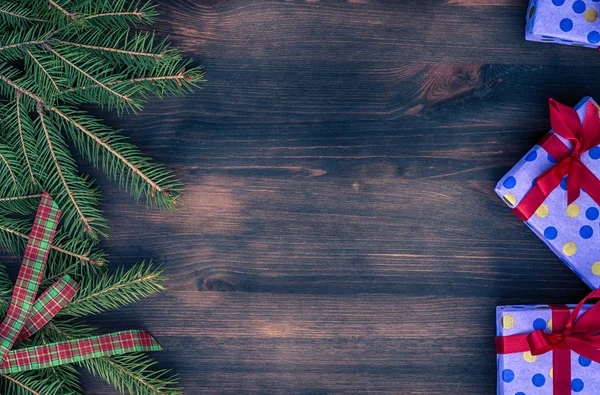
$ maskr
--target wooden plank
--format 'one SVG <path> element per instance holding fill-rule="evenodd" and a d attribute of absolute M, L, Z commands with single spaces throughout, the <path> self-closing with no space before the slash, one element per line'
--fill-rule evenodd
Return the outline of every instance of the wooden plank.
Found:
<path fill-rule="evenodd" d="M 556 294 L 556 285 L 561 282 L 567 293 L 581 284 L 564 266 L 490 191 L 494 184 L 486 183 L 462 187 L 453 182 L 432 181 L 400 182 L 390 179 L 349 181 L 337 179 L 327 181 L 255 179 L 228 176 L 208 178 L 197 182 L 198 187 L 188 191 L 181 212 L 168 218 L 164 214 L 146 213 L 143 209 L 132 212 L 127 205 L 111 208 L 110 212 L 119 213 L 118 226 L 113 230 L 112 255 L 116 261 L 130 262 L 150 257 L 167 261 L 172 288 L 176 290 L 224 291 L 351 294 L 359 291 L 364 292 L 420 294 L 425 286 L 437 295 L 450 288 L 455 295 L 493 296 L 502 288 L 513 290 L 515 297 L 532 298 L 541 301 Z M 154 254 L 144 253 L 149 247 Z"/>
<path fill-rule="evenodd" d="M 526 42 L 524 38 L 527 1 L 520 2 L 520 6 L 474 7 L 461 7 L 442 1 L 398 1 L 390 0 L 357 2 L 260 0 L 250 2 L 239 0 L 209 2 L 187 0 L 163 4 L 161 8 L 165 22 L 158 30 L 163 34 L 169 34 L 184 50 L 201 54 L 206 60 L 213 57 L 236 59 L 242 64 L 252 60 L 276 62 L 282 60 L 309 61 L 344 61 L 350 63 L 369 60 L 384 62 L 412 61 L 549 65 L 569 65 L 585 63 L 592 67 L 600 65 L 600 59 L 593 50 L 585 50 L 562 45 L 548 45 Z"/>
<path fill-rule="evenodd" d="M 167 349 L 180 348 L 178 356 L 161 353 L 161 361 L 178 369 L 183 375 L 184 393 L 194 394 L 203 392 L 294 393 L 315 392 L 446 394 L 449 387 L 463 393 L 491 393 L 494 387 L 492 379 L 482 382 L 481 377 L 494 374 L 494 363 L 481 364 L 481 355 L 492 354 L 494 331 L 494 309 L 487 308 L 495 299 L 416 297 L 385 295 L 326 296 L 322 295 L 289 295 L 229 293 L 169 292 L 143 305 L 147 314 L 108 314 L 96 324 L 106 326 L 107 321 L 116 328 L 131 326 L 132 321 L 150 329 Z M 165 309 L 171 310 L 171 320 L 165 320 L 160 317 Z M 447 362 L 450 354 L 453 361 L 444 369 L 438 369 L 442 360 Z M 460 375 L 462 380 L 452 382 Z"/>

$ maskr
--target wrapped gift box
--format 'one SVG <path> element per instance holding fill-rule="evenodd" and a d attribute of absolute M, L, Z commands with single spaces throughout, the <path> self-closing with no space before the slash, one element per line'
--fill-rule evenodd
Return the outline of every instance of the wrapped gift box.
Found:
<path fill-rule="evenodd" d="M 600 47 L 600 22 L 599 18 L 600 2 L 593 0 L 531 0 L 527 12 L 526 39 L 532 41 L 595 48 Z"/>
<path fill-rule="evenodd" d="M 498 376 L 497 381 L 497 395 L 553 395 L 553 383 L 555 367 L 553 365 L 553 350 L 544 354 L 535 356 L 528 352 L 523 352 L 497 355 Z M 498 306 L 496 310 L 496 336 L 507 336 L 523 334 L 529 334 L 537 330 L 542 330 L 550 334 L 553 328 L 552 311 L 548 305 L 522 305 L 520 306 Z M 571 393 L 577 395 L 598 395 L 600 388 L 600 364 L 570 351 L 571 367 Z M 582 313 L 586 312 L 590 306 L 586 305 L 582 308 Z M 567 307 L 574 308 L 574 304 Z"/>
<path fill-rule="evenodd" d="M 544 202 L 525 223 L 542 239 L 557 256 L 593 289 L 600 287 L 600 207 L 583 189 L 579 198 L 569 205 L 567 203 L 567 177 L 565 177 L 559 186 L 551 192 Z M 498 183 L 494 191 L 512 208 L 518 205 L 531 189 L 536 178 L 555 165 L 557 161 L 541 146 L 536 144 Z M 596 176 L 600 175 L 600 145 L 582 154 L 581 161 Z M 575 108 L 581 120 L 585 117 L 588 102 L 593 100 L 586 96 Z M 555 134 L 568 148 L 572 148 L 568 141 Z"/>

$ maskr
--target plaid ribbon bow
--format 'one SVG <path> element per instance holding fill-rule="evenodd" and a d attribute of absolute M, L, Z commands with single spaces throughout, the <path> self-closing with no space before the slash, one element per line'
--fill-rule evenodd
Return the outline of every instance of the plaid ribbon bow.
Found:
<path fill-rule="evenodd" d="M 22 341 L 37 331 L 53 318 L 74 296 L 79 285 L 66 275 L 52 285 L 36 299 L 51 245 L 60 216 L 60 211 L 49 195 L 44 191 L 30 235 L 18 277 L 14 288 L 8 313 L 0 325 L 0 373 L 13 373 L 39 369 L 71 363 L 99 357 L 117 355 L 132 352 L 159 351 L 161 347 L 148 332 L 135 330 L 119 332 L 15 350 L 11 350 L 16 341 Z"/>

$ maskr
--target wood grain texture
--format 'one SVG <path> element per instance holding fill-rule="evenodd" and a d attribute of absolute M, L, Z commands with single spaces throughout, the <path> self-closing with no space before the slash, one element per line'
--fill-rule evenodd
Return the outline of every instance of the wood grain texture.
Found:
<path fill-rule="evenodd" d="M 592 72 L 600 63 L 600 55 L 591 50 L 524 42 L 525 1 L 484 2 L 444 0 L 398 1 L 165 0 L 160 2 L 159 34 L 170 34 L 176 45 L 206 67 L 208 81 L 203 89 L 187 97 L 152 101 L 141 115 L 118 117 L 98 111 L 111 124 L 124 129 L 143 150 L 175 170 L 188 187 L 179 213 L 149 211 L 135 203 L 86 163 L 81 168 L 95 175 L 104 193 L 103 208 L 111 224 L 111 239 L 104 243 L 114 263 L 128 266 L 147 257 L 162 261 L 170 279 L 166 293 L 127 309 L 97 317 L 93 324 L 106 330 L 136 327 L 150 329 L 167 349 L 156 357 L 180 373 L 185 394 L 220 393 L 306 393 L 493 394 L 495 390 L 494 309 L 497 304 L 578 301 L 588 290 L 493 194 L 494 183 L 549 129 L 547 100 L 550 96 L 572 105 L 586 95 L 599 95 L 600 83 Z M 92 395 L 115 393 L 91 377 L 86 387 Z"/>

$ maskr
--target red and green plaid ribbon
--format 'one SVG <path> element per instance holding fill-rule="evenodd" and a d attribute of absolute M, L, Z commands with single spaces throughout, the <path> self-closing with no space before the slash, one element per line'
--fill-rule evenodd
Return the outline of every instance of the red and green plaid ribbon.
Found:
<path fill-rule="evenodd" d="M 21 341 L 27 338 L 44 326 L 48 322 L 65 306 L 67 305 L 74 296 L 78 288 L 78 284 L 69 276 L 65 275 L 40 295 L 33 306 L 32 310 L 27 322 L 17 337 L 17 341 Z"/>
<path fill-rule="evenodd" d="M 15 342 L 26 339 L 42 327 L 60 311 L 73 297 L 77 290 L 77 283 L 67 275 L 56 282 L 36 299 L 48 256 L 49 251 L 60 216 L 60 211 L 49 195 L 44 191 L 30 235 L 18 277 L 13 292 L 10 306 L 8 312 L 0 326 L 0 373 L 11 373 L 44 368 L 82 361 L 88 359 L 134 352 L 158 351 L 162 348 L 148 332 L 134 330 L 96 336 L 15 350 L 11 350 Z"/>

